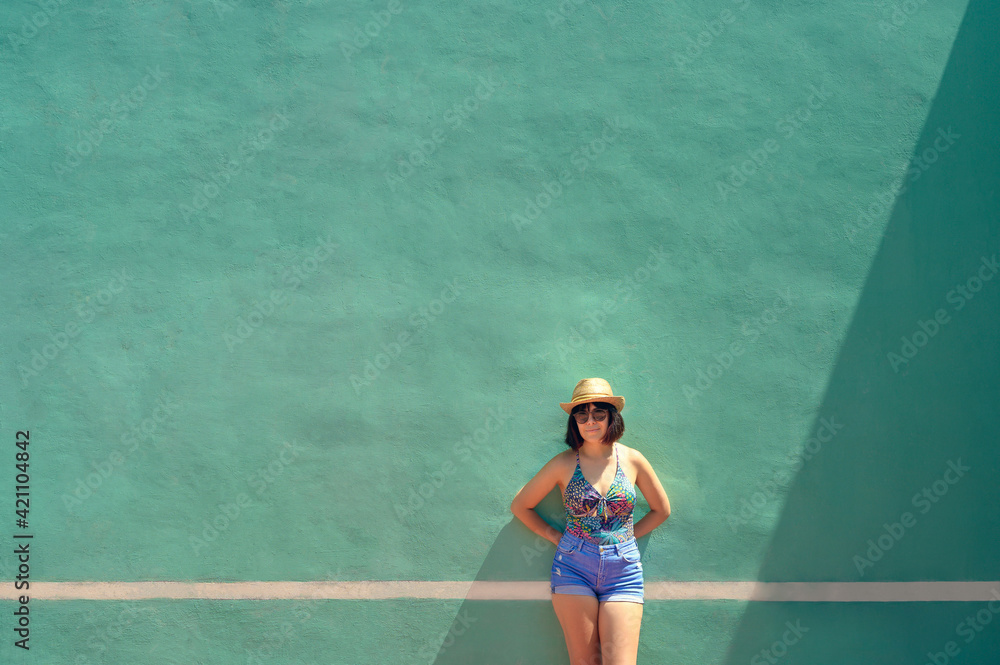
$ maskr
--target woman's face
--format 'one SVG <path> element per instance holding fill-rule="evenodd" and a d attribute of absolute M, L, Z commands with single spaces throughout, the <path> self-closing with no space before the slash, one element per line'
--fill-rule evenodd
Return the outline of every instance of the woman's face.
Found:
<path fill-rule="evenodd" d="M 606 409 L 599 407 L 593 403 L 589 403 L 577 411 L 590 414 L 593 410 L 603 410 L 606 414 L 603 421 L 598 421 L 591 415 L 585 423 L 576 422 L 581 436 L 585 441 L 602 442 L 606 434 L 609 423 L 609 415 Z"/>

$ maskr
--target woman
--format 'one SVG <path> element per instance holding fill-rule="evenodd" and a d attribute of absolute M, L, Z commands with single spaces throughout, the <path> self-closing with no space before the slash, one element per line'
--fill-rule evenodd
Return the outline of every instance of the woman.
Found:
<path fill-rule="evenodd" d="M 625 431 L 621 413 L 625 398 L 613 395 L 609 382 L 599 378 L 582 379 L 575 387 L 570 403 L 559 403 L 569 416 L 565 441 L 572 449 L 556 455 L 516 494 L 510 509 L 529 529 L 557 545 L 550 578 L 553 606 L 565 636 L 571 665 L 635 665 L 643 603 L 643 574 L 636 539 L 649 533 L 670 516 L 669 499 L 648 461 L 640 452 L 617 443 Z M 533 508 L 558 484 L 566 511 L 567 528 L 562 534 L 549 526 Z M 652 510 L 633 525 L 635 487 L 639 487 Z"/>

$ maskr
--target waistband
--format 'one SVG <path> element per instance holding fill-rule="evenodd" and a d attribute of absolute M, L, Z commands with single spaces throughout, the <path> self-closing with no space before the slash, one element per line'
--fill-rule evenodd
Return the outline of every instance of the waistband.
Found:
<path fill-rule="evenodd" d="M 621 552 L 637 548 L 637 543 L 636 538 L 632 537 L 626 541 L 617 543 L 613 542 L 602 544 L 595 543 L 577 536 L 568 532 L 564 532 L 560 541 L 560 545 L 566 544 L 571 546 L 571 550 L 577 550 L 594 554 L 598 554 L 613 551 L 620 556 Z"/>

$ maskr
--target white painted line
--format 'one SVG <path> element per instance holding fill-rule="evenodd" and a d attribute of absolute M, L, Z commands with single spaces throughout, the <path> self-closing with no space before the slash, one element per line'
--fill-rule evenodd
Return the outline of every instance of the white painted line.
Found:
<path fill-rule="evenodd" d="M 142 582 L 31 582 L 27 594 L 33 600 L 237 599 L 261 600 L 310 599 L 370 600 L 395 599 L 492 600 L 550 600 L 549 582 L 545 581 L 475 581 L 285 581 L 195 582 L 158 581 Z M 723 600 L 805 602 L 916 602 L 985 601 L 1000 599 L 1000 581 L 949 582 L 945 581 L 903 582 L 802 583 L 718 582 L 674 581 L 670 582 L 646 582 L 644 600 Z M 26 591 L 15 590 L 13 582 L 7 581 L 0 586 L 0 600 L 15 600 Z"/>
<path fill-rule="evenodd" d="M 30 582 L 31 599 L 52 600 L 89 599 L 102 600 L 151 599 L 156 598 L 179 599 L 248 599 L 259 600 L 282 599 L 328 599 L 373 600 L 399 598 L 451 599 L 465 598 L 472 582 L 428 581 L 287 581 L 197 582 L 156 581 L 152 582 Z M 16 598 L 12 584 L 4 589 L 3 598 Z"/>
<path fill-rule="evenodd" d="M 976 581 L 972 582 L 924 581 L 920 582 L 899 582 L 803 583 L 796 582 L 778 583 L 746 582 L 650 582 L 645 584 L 644 595 L 646 600 L 703 600 L 726 599 L 753 601 L 830 602 L 934 602 L 957 601 L 985 601 L 1000 599 L 1000 582 Z"/>

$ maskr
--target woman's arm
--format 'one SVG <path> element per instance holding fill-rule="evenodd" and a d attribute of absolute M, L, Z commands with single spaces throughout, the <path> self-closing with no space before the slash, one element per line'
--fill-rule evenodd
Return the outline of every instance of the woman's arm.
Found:
<path fill-rule="evenodd" d="M 562 465 L 558 455 L 550 460 L 529 482 L 522 487 L 512 501 L 510 508 L 511 512 L 523 522 L 531 531 L 558 546 L 562 533 L 548 525 L 534 509 L 551 491 L 557 485 L 562 473 Z"/>
<path fill-rule="evenodd" d="M 639 538 L 649 533 L 669 517 L 671 510 L 667 495 L 650 464 L 640 452 L 632 449 L 632 458 L 638 468 L 636 483 L 650 507 L 650 511 L 633 525 L 634 537 Z"/>

